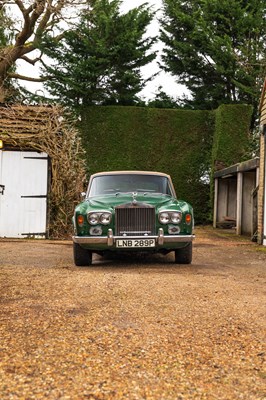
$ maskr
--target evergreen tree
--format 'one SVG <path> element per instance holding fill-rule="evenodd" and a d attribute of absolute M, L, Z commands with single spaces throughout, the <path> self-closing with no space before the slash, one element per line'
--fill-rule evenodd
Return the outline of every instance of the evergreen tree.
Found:
<path fill-rule="evenodd" d="M 161 22 L 161 39 L 165 45 L 163 52 L 163 68 L 176 77 L 178 83 L 185 84 L 192 94 L 192 100 L 187 100 L 187 104 L 194 108 L 209 109 L 217 108 L 221 103 L 245 103 L 252 104 L 257 109 L 261 85 L 266 73 L 266 0 L 163 0 L 163 16 Z"/>
<path fill-rule="evenodd" d="M 167 95 L 163 90 L 162 86 L 158 86 L 156 94 L 155 92 L 155 98 L 148 101 L 147 106 L 151 108 L 167 108 L 169 109 L 182 108 L 182 103 L 177 101 L 176 99 L 171 96 Z"/>
<path fill-rule="evenodd" d="M 138 101 L 137 93 L 141 91 L 145 84 L 141 74 L 140 68 L 154 59 L 156 54 L 150 50 L 155 40 L 154 38 L 145 38 L 146 30 L 153 17 L 151 10 L 145 5 L 135 8 L 124 14 L 120 13 L 121 0 L 93 0 L 87 10 L 82 15 L 76 28 L 66 33 L 62 41 L 57 42 L 48 37 L 45 43 L 44 51 L 52 60 L 51 64 L 45 66 L 44 73 L 51 78 L 44 84 L 50 93 L 66 105 L 72 106 L 106 104 L 133 105 Z"/>

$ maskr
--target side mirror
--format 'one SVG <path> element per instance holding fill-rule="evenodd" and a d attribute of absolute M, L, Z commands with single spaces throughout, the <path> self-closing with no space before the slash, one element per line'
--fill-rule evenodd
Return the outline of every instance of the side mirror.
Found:
<path fill-rule="evenodd" d="M 84 200 L 86 196 L 86 192 L 81 192 L 80 196 L 81 194 L 81 199 Z"/>

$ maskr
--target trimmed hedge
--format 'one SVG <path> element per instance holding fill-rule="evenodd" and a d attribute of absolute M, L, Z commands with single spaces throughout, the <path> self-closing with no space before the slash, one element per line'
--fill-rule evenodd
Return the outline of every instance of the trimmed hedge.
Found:
<path fill-rule="evenodd" d="M 82 109 L 80 126 L 83 145 L 86 151 L 88 175 L 100 171 L 123 170 L 135 170 L 158 171 L 170 174 L 175 186 L 178 198 L 186 200 L 193 205 L 195 212 L 195 218 L 197 223 L 205 222 L 210 217 L 210 187 L 208 178 L 211 173 L 214 157 L 229 154 L 240 154 L 246 138 L 247 140 L 247 122 L 250 108 L 241 105 L 237 110 L 246 110 L 240 118 L 236 118 L 237 111 L 233 109 L 240 106 L 222 106 L 216 111 L 168 109 L 160 109 L 143 107 L 95 106 Z M 227 139 L 223 140 L 222 132 L 229 132 L 230 143 Z M 238 140 L 234 151 L 234 137 L 236 133 Z M 229 117 L 226 111 L 224 107 L 229 107 Z M 213 146 L 213 140 L 215 136 L 215 150 Z M 233 159 L 228 156 L 225 161 Z M 239 121 L 239 127 L 235 120 Z"/>
<path fill-rule="evenodd" d="M 226 167 L 244 161 L 250 157 L 249 151 L 250 147 L 249 129 L 253 110 L 252 106 L 243 104 L 239 105 L 223 105 L 218 108 L 215 113 L 216 114 L 214 138 L 212 154 L 212 164 L 215 170 L 216 164 Z"/>

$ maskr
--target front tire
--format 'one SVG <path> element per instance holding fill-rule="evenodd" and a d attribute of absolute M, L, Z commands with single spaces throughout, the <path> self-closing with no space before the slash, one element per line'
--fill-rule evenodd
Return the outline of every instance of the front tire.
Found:
<path fill-rule="evenodd" d="M 191 264 L 192 260 L 192 242 L 190 242 L 186 247 L 175 250 L 175 263 L 180 264 Z"/>
<path fill-rule="evenodd" d="M 92 264 L 92 252 L 89 250 L 83 248 L 77 243 L 73 243 L 73 250 L 74 262 L 76 266 L 88 266 Z"/>

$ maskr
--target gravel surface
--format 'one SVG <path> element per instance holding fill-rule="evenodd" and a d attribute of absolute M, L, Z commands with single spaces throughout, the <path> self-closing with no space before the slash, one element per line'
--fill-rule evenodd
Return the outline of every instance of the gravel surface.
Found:
<path fill-rule="evenodd" d="M 266 371 L 265 366 L 266 348 L 266 249 L 242 238 L 238 238 L 230 232 L 207 227 L 196 230 L 193 265 L 180 266 L 173 263 L 174 256 L 124 257 L 109 259 L 96 256 L 92 267 L 82 268 L 74 267 L 72 259 L 72 245 L 70 241 L 59 241 L 1 240 L 0 278 L 1 282 L 0 347 L 0 399 L 72 399 L 148 399 L 155 400 L 212 399 L 227 400 L 234 399 L 259 400 L 266 399 Z"/>

